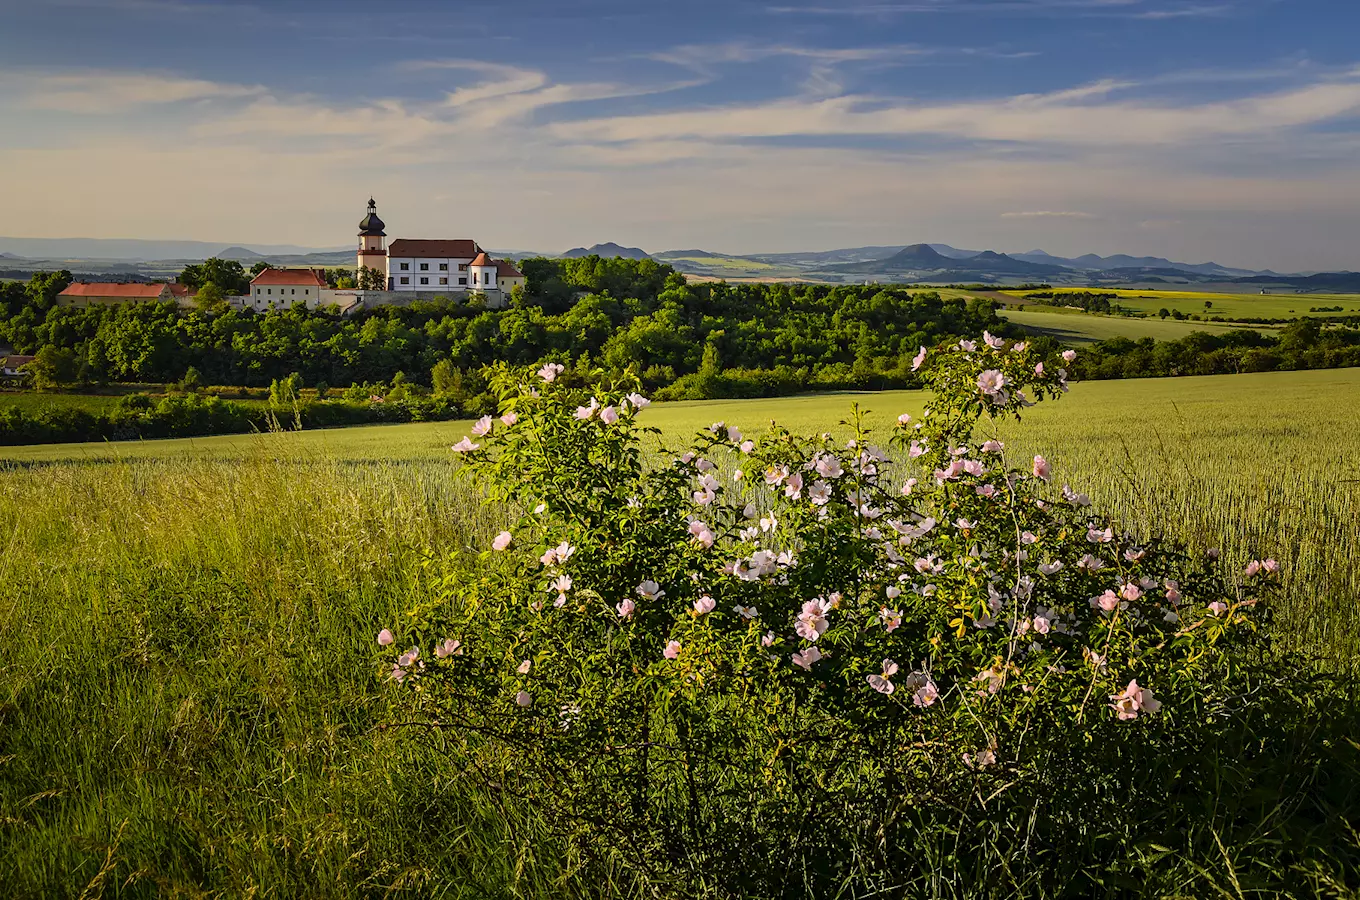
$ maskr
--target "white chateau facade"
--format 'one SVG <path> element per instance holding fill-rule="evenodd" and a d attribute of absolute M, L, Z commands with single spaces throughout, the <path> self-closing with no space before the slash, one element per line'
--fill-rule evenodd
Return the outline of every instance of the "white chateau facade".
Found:
<path fill-rule="evenodd" d="M 385 223 L 377 216 L 375 200 L 370 199 L 367 214 L 359 225 L 358 267 L 376 271 L 385 277 L 385 291 L 400 293 L 449 294 L 472 291 L 505 296 L 515 287 L 525 285 L 525 276 L 509 261 L 493 259 L 473 240 L 394 239 L 389 246 L 386 242 Z"/>

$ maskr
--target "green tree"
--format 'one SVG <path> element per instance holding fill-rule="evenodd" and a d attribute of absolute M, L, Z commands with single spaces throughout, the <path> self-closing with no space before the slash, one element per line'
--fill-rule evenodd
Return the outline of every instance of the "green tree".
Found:
<path fill-rule="evenodd" d="M 359 289 L 364 290 L 384 290 L 387 288 L 385 275 L 377 270 L 369 267 L 363 267 L 358 272 L 358 277 L 357 281 Z"/>
<path fill-rule="evenodd" d="M 318 400 L 323 400 L 327 398 L 330 390 L 330 386 L 326 381 L 322 380 L 317 382 L 314 389 Z"/>
<path fill-rule="evenodd" d="M 271 382 L 270 393 L 270 405 L 277 407 L 285 407 L 293 405 L 298 401 L 303 384 L 301 373 L 294 372 L 284 378 L 275 379 Z"/>
<path fill-rule="evenodd" d="M 446 358 L 437 362 L 431 371 L 431 381 L 435 394 L 441 396 L 453 393 L 455 389 L 461 387 L 461 372 L 453 366 L 452 361 Z"/>
<path fill-rule="evenodd" d="M 241 263 L 235 260 L 225 260 L 215 257 L 198 264 L 187 265 L 179 276 L 179 282 L 190 287 L 201 288 L 208 284 L 216 284 L 226 295 L 242 295 L 248 291 L 250 279 Z"/>
<path fill-rule="evenodd" d="M 178 389 L 188 393 L 194 393 L 200 390 L 202 386 L 202 378 L 200 372 L 196 367 L 190 366 L 186 371 L 183 377 L 177 384 Z"/>
<path fill-rule="evenodd" d="M 227 296 L 221 287 L 215 283 L 209 282 L 198 289 L 194 297 L 194 303 L 200 309 L 215 314 L 223 312 L 227 306 Z"/>
<path fill-rule="evenodd" d="M 1170 312 L 1167 308 L 1163 307 L 1158 312 L 1159 317 L 1163 320 L 1170 316 Z"/>
<path fill-rule="evenodd" d="M 274 268 L 272 264 L 267 261 L 261 260 L 256 262 L 251 266 L 250 275 L 253 277 L 266 270 Z"/>
<path fill-rule="evenodd" d="M 74 350 L 47 345 L 38 351 L 34 359 L 23 367 L 30 374 L 35 388 L 39 390 L 48 390 L 76 382 L 79 372 L 79 362 Z"/>
<path fill-rule="evenodd" d="M 30 303 L 39 310 L 45 311 L 55 305 L 57 296 L 69 286 L 73 280 L 72 274 L 67 270 L 60 270 L 56 272 L 34 273 L 31 277 L 25 289 Z"/>

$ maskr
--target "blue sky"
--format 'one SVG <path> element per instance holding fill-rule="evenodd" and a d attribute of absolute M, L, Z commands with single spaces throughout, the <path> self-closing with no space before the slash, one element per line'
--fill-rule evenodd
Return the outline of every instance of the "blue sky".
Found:
<path fill-rule="evenodd" d="M 474 237 L 486 246 L 553 251 L 609 239 L 657 251 L 685 247 L 754 252 L 927 241 L 1014 251 L 1042 248 L 1056 254 L 1128 252 L 1281 270 L 1360 268 L 1360 7 L 1352 0 L 732 0 L 725 2 L 402 2 L 235 2 L 231 0 L 0 0 L 0 155 L 10 236 L 172 238 L 333 246 L 349 244 L 369 193 L 376 197 L 393 237 Z"/>

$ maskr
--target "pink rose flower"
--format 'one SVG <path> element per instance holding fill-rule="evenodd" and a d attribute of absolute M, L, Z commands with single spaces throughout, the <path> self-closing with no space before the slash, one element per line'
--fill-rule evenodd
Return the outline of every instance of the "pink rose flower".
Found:
<path fill-rule="evenodd" d="M 1032 472 L 1035 477 L 1047 482 L 1051 476 L 1051 465 L 1042 455 L 1036 455 L 1033 460 Z"/>

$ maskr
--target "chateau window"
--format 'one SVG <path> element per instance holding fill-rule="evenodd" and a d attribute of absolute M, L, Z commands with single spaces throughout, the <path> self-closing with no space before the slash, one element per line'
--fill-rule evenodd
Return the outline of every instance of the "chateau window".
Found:
<path fill-rule="evenodd" d="M 428 285 L 429 281 L 428 277 L 420 277 L 420 285 Z"/>
<path fill-rule="evenodd" d="M 447 277 L 441 277 L 439 281 L 440 285 L 448 285 L 449 281 Z"/>
<path fill-rule="evenodd" d="M 459 285 L 467 285 L 467 277 L 461 277 L 457 280 Z"/>
<path fill-rule="evenodd" d="M 294 289 L 290 289 L 290 295 L 295 295 L 296 292 L 294 287 Z"/>
<path fill-rule="evenodd" d="M 448 263 L 442 263 L 438 265 L 440 271 L 448 271 Z"/>
<path fill-rule="evenodd" d="M 268 288 L 268 292 L 272 297 L 272 288 L 270 288 L 269 290 Z"/>
<path fill-rule="evenodd" d="M 403 272 L 409 270 L 409 264 L 404 262 L 400 264 L 400 268 Z"/>
<path fill-rule="evenodd" d="M 403 285 L 409 285 L 409 277 L 404 276 L 400 278 L 400 283 Z"/>
<path fill-rule="evenodd" d="M 429 271 L 429 263 L 420 263 L 420 271 Z"/>

